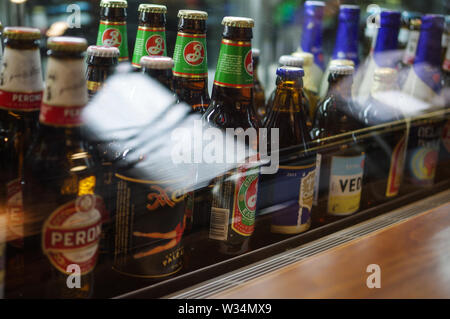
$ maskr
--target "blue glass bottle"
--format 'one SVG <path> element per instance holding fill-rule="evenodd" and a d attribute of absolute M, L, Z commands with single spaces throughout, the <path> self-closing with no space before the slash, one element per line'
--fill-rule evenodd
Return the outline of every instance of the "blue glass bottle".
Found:
<path fill-rule="evenodd" d="M 358 43 L 358 35 L 360 12 L 360 7 L 356 5 L 341 5 L 339 15 L 339 22 L 335 45 L 333 55 L 333 59 L 343 59 L 352 60 L 355 64 L 356 68 L 359 64 Z"/>
<path fill-rule="evenodd" d="M 306 1 L 304 5 L 304 16 L 302 34 L 300 46 L 302 51 L 312 53 L 314 56 L 314 62 L 323 72 L 325 68 L 322 45 L 322 21 L 325 3 L 321 1 Z"/>

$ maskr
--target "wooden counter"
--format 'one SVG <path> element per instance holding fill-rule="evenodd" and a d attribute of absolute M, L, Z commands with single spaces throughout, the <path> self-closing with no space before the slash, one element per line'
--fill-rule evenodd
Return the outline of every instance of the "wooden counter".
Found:
<path fill-rule="evenodd" d="M 311 257 L 305 259 L 226 291 L 216 294 L 212 298 L 281 298 L 285 299 L 294 298 L 450 298 L 450 202 L 399 223 Z M 366 271 L 369 264 L 378 264 L 381 269 L 381 288 L 368 288 L 366 282 L 371 273 Z"/>

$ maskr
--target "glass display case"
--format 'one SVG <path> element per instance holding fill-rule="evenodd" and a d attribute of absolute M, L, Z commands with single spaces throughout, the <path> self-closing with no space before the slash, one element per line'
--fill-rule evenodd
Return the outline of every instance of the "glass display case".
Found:
<path fill-rule="evenodd" d="M 365 221 L 450 188 L 450 77 L 449 4 L 445 1 L 356 1 L 236 0 L 153 1 L 151 6 L 135 0 L 70 1 L 56 0 L 1 1 L 0 6 L 3 46 L 0 92 L 0 179 L 0 298 L 161 298 Z"/>

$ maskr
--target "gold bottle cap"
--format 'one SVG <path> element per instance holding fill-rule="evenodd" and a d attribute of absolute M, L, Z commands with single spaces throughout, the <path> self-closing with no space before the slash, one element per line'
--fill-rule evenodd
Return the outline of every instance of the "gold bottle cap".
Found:
<path fill-rule="evenodd" d="M 197 20 L 207 20 L 208 16 L 208 13 L 204 11 L 192 10 L 179 10 L 177 17 L 180 18 L 190 19 Z"/>
<path fill-rule="evenodd" d="M 250 18 L 243 17 L 225 16 L 222 21 L 222 25 L 226 26 L 242 28 L 253 28 L 254 26 L 254 20 Z"/>
<path fill-rule="evenodd" d="M 342 65 L 353 66 L 354 68 L 355 64 L 354 61 L 346 59 L 333 59 L 332 61 L 331 59 L 330 65 Z"/>
<path fill-rule="evenodd" d="M 174 62 L 172 58 L 163 56 L 143 56 L 140 61 L 140 65 L 145 68 L 152 69 L 160 69 L 158 70 L 172 69 L 174 65 Z"/>
<path fill-rule="evenodd" d="M 306 52 L 295 52 L 291 55 L 295 57 L 299 57 L 303 58 L 303 66 L 309 66 L 313 64 L 314 57 L 313 54 Z"/>
<path fill-rule="evenodd" d="M 39 29 L 35 28 L 23 27 L 6 27 L 4 30 L 3 34 L 5 38 L 11 39 L 24 40 L 37 40 L 41 38 L 41 34 Z"/>
<path fill-rule="evenodd" d="M 140 4 L 138 8 L 138 11 L 141 12 L 160 13 L 165 13 L 167 12 L 167 8 L 165 5 L 149 4 Z"/>
<path fill-rule="evenodd" d="M 379 68 L 375 69 L 374 74 L 374 79 L 375 81 L 392 82 L 396 81 L 397 71 L 397 70 L 392 68 L 382 67 L 383 68 Z"/>
<path fill-rule="evenodd" d="M 345 75 L 349 75 L 354 73 L 354 67 L 350 65 L 330 65 L 329 72 L 333 74 Z"/>
<path fill-rule="evenodd" d="M 127 8 L 128 4 L 126 0 L 101 0 L 100 5 L 100 7 L 119 8 Z"/>
<path fill-rule="evenodd" d="M 57 51 L 74 52 L 82 52 L 86 50 L 88 46 L 86 39 L 78 37 L 59 36 L 57 37 L 50 37 L 47 42 L 48 49 Z"/>
<path fill-rule="evenodd" d="M 105 57 L 118 58 L 120 54 L 120 52 L 118 48 L 117 47 L 101 46 L 92 45 L 87 48 L 87 54 L 91 56 L 101 57 Z"/>

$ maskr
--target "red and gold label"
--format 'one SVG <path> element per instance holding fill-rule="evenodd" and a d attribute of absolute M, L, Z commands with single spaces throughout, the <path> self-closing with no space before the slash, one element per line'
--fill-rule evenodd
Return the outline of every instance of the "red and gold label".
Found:
<path fill-rule="evenodd" d="M 39 120 L 42 123 L 54 126 L 67 126 L 65 127 L 79 126 L 83 124 L 82 117 L 82 111 L 85 106 L 58 106 L 50 105 L 42 103 Z"/>
<path fill-rule="evenodd" d="M 19 92 L 9 92 L 0 90 L 0 108 L 4 109 L 20 111 L 36 111 L 40 109 L 41 104 L 43 95 L 43 91 L 33 92 L 29 93 Z"/>
<path fill-rule="evenodd" d="M 100 197 L 90 194 L 79 197 L 75 200 L 59 207 L 51 214 L 44 224 L 42 231 L 42 248 L 51 263 L 60 271 L 65 274 L 68 266 L 74 264 L 79 266 L 82 274 L 88 273 L 94 269 L 97 259 L 99 239 L 101 232 L 101 225 L 102 217 L 101 213 L 102 201 Z"/>

